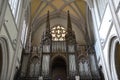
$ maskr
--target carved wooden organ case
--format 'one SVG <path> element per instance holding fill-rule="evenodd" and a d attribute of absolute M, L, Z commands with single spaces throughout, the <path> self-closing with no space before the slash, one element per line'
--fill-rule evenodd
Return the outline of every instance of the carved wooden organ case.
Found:
<path fill-rule="evenodd" d="M 64 58 L 66 63 L 66 80 L 103 80 L 102 76 L 96 61 L 96 58 L 94 49 L 92 45 L 80 45 L 76 43 L 76 37 L 74 31 L 72 30 L 72 26 L 69 11 L 68 12 L 68 19 L 67 28 L 67 32 L 65 36 L 65 40 L 61 41 L 56 41 L 52 40 L 52 37 L 50 27 L 49 13 L 48 11 L 47 19 L 46 30 L 43 34 L 42 39 L 42 44 L 41 42 L 40 46 L 32 46 L 30 49 L 30 51 L 24 51 L 23 56 L 22 54 L 22 59 L 20 69 L 19 68 L 17 75 L 15 75 L 19 77 L 15 79 L 24 80 L 54 80 L 52 77 L 52 63 L 55 57 L 60 56 Z M 62 79 L 58 79 L 56 80 L 60 80 Z"/>

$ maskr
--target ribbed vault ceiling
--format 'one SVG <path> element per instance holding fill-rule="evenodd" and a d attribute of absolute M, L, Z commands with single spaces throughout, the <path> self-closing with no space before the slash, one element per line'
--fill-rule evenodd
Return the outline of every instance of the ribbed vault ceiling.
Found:
<path fill-rule="evenodd" d="M 39 32 L 38 30 L 39 30 L 38 28 L 42 27 L 41 25 L 45 24 L 46 22 L 46 18 L 48 10 L 50 13 L 50 20 L 57 18 L 57 19 L 62 18 L 63 20 L 67 20 L 67 11 L 69 10 L 71 18 L 72 24 L 75 24 L 78 28 L 82 34 L 80 34 L 84 36 L 86 33 L 85 26 L 86 28 L 86 2 L 83 0 L 31 0 L 30 11 L 31 9 L 31 25 L 33 28 L 32 27 L 33 33 L 33 35 L 35 37 L 34 40 L 37 40 L 35 39 L 37 38 L 34 35 L 35 33 L 35 35 L 38 34 L 39 33 L 40 34 Z M 85 40 L 85 38 L 80 37 L 82 38 L 81 41 Z M 74 26 L 73 27 L 75 30 Z M 38 32 L 38 33 L 35 32 L 37 32 L 38 31 Z M 78 34 L 77 32 L 76 34 Z M 37 41 L 35 41 L 33 41 L 35 42 Z M 77 31 L 77 28 L 76 29 Z"/>
<path fill-rule="evenodd" d="M 73 16 L 77 18 L 84 18 L 85 20 L 86 8 L 86 4 L 84 0 L 32 0 L 31 3 L 31 11 L 32 19 L 34 19 L 36 15 L 38 18 L 38 16 L 41 17 L 45 15 L 46 15 L 48 10 L 52 13 L 56 13 L 63 12 L 63 13 L 67 12 L 68 9 L 72 15 Z"/>

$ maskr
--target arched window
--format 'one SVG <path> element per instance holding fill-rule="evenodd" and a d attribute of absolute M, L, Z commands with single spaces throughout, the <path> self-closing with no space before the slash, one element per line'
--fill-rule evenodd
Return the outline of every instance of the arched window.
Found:
<path fill-rule="evenodd" d="M 55 25 L 57 26 L 52 27 L 51 32 L 52 36 L 52 40 L 55 41 L 64 41 L 65 39 L 66 32 L 65 28 L 59 25 Z"/>
<path fill-rule="evenodd" d="M 6 38 L 0 37 L 0 80 L 7 80 L 8 76 L 7 75 L 9 65 L 8 60 L 9 59 L 8 56 L 9 58 L 8 54 L 8 50 L 7 45 L 8 47 Z"/>

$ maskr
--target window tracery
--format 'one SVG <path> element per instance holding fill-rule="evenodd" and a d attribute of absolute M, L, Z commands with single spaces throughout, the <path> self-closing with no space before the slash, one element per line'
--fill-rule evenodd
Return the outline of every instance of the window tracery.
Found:
<path fill-rule="evenodd" d="M 53 42 L 54 41 L 64 41 L 65 39 L 66 32 L 65 28 L 59 25 L 52 27 L 51 32 Z"/>

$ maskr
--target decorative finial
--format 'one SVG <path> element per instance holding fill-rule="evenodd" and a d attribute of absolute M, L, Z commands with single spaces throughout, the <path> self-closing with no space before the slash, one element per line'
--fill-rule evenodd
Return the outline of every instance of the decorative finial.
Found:
<path fill-rule="evenodd" d="M 49 10 L 47 14 L 46 26 L 46 32 L 48 32 L 49 34 L 50 30 L 50 25 L 49 14 Z"/>
<path fill-rule="evenodd" d="M 69 9 L 68 11 L 68 18 L 67 29 L 68 31 L 72 31 L 71 19 L 70 18 Z"/>

